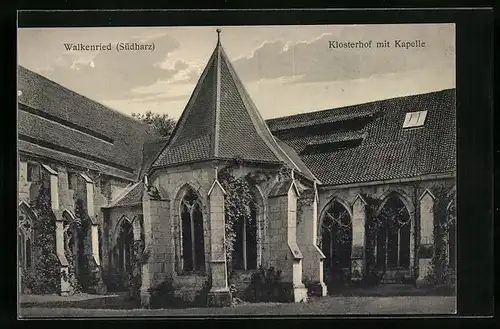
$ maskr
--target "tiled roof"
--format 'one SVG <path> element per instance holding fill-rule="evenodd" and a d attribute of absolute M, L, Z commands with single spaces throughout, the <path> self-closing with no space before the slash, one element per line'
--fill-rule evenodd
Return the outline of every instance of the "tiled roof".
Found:
<path fill-rule="evenodd" d="M 145 141 L 143 145 L 143 161 L 140 172 L 139 176 L 139 180 L 142 180 L 147 171 L 151 166 L 153 162 L 162 150 L 168 143 L 168 137 L 161 137 L 163 136 L 157 137 L 155 136 Z"/>
<path fill-rule="evenodd" d="M 396 98 L 341 108 L 269 120 L 268 124 L 276 136 L 295 149 L 303 161 L 322 183 L 328 185 L 335 185 L 414 177 L 429 174 L 454 173 L 456 165 L 456 133 L 455 88 L 436 92 Z M 422 128 L 402 129 L 406 112 L 428 110 L 426 122 Z M 364 137 L 357 146 L 338 148 L 328 142 L 352 139 L 356 137 Z M 367 113 L 373 113 L 371 117 L 365 120 L 361 127 L 358 123 L 354 129 L 351 120 L 362 117 Z M 319 147 L 310 153 L 307 149 L 309 144 L 317 144 Z"/>
<path fill-rule="evenodd" d="M 176 165 L 189 162 L 217 159 L 231 160 L 237 158 L 246 161 L 266 163 L 282 163 L 301 172 L 304 169 L 289 159 L 295 157 L 289 155 L 279 146 L 237 75 L 219 41 L 213 53 L 210 58 L 176 127 L 169 142 L 153 163 L 152 168 Z M 303 174 L 312 177 L 308 171 Z"/>
<path fill-rule="evenodd" d="M 132 206 L 142 204 L 142 199 L 145 187 L 143 182 L 138 182 L 136 183 L 130 187 L 130 189 L 117 200 L 113 202 L 110 206 L 111 207 L 121 207 Z"/>
<path fill-rule="evenodd" d="M 118 169 L 122 177 L 133 180 L 137 180 L 143 159 L 143 142 L 153 136 L 152 130 L 149 126 L 110 109 L 23 67 L 18 66 L 18 99 L 19 103 L 18 118 L 19 138 L 24 142 L 19 144 L 20 151 L 46 155 L 42 150 L 50 149 L 50 155 L 59 161 L 65 161 L 65 154 L 82 158 L 99 164 L 100 168 L 110 168 L 107 174 L 116 175 Z"/>
<path fill-rule="evenodd" d="M 281 181 L 276 182 L 274 186 L 271 189 L 268 194 L 268 197 L 275 197 L 287 195 L 289 190 L 293 183 L 293 179 L 289 178 L 288 179 Z"/>
<path fill-rule="evenodd" d="M 311 112 L 290 116 L 271 119 L 267 120 L 266 122 L 270 129 L 274 132 L 291 129 L 331 123 L 355 119 L 368 118 L 376 114 L 381 109 L 376 102 L 371 104 L 371 106 L 361 106 L 357 105 L 334 109 Z"/>
<path fill-rule="evenodd" d="M 360 140 L 364 139 L 367 135 L 367 133 L 366 132 L 354 131 L 343 131 L 336 133 L 332 133 L 331 135 L 326 138 L 319 138 L 315 140 L 310 141 L 307 145 L 315 145 L 332 144 L 340 142 L 356 140 Z"/>
<path fill-rule="evenodd" d="M 293 148 L 284 142 L 278 139 L 278 138 L 274 138 L 278 144 L 286 153 L 289 157 L 292 162 L 301 170 L 298 170 L 308 178 L 312 180 L 316 180 L 316 177 L 314 175 L 305 164 L 301 158 Z"/>

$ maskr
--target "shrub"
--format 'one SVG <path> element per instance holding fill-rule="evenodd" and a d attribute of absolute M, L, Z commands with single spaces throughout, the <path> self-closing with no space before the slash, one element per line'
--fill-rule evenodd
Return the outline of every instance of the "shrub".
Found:
<path fill-rule="evenodd" d="M 211 287 L 211 285 L 209 281 L 208 280 L 203 284 L 202 288 L 195 297 L 193 302 L 192 305 L 194 307 L 207 307 L 208 305 L 208 295 L 210 291 Z"/>
<path fill-rule="evenodd" d="M 454 269 L 450 268 L 447 263 L 446 256 L 446 250 L 445 252 L 446 244 L 445 238 L 446 236 L 446 231 L 435 234 L 435 248 L 433 256 L 430 264 L 429 265 L 429 271 L 424 279 L 424 283 L 435 286 L 440 285 L 451 285 L 455 283 L 455 273 Z M 439 230 L 443 230 L 440 227 Z"/>
<path fill-rule="evenodd" d="M 21 274 L 21 279 L 20 277 L 21 283 L 21 293 L 25 294 L 29 294 L 33 293 L 36 289 L 36 279 L 30 271 L 26 271 L 25 269 L 22 269 Z"/>
<path fill-rule="evenodd" d="M 33 294 L 49 294 L 58 292 L 60 285 L 60 271 L 59 273 L 60 264 L 56 254 L 56 239 L 55 234 L 56 220 L 51 208 L 50 197 L 50 192 L 47 187 L 42 186 L 36 198 L 31 204 L 33 211 L 37 214 L 38 220 L 34 222 L 33 228 L 35 233 L 35 239 L 33 245 L 33 249 L 39 251 L 38 257 L 35 260 L 35 274 L 32 281 L 28 280 L 32 286 L 29 288 Z"/>
<path fill-rule="evenodd" d="M 169 278 L 153 288 L 150 288 L 149 293 L 150 291 L 150 303 L 149 307 L 154 309 L 163 308 L 175 308 L 184 305 L 182 301 L 174 295 L 175 290 L 172 279 Z"/>
<path fill-rule="evenodd" d="M 288 285 L 282 283 L 282 271 L 273 267 L 266 269 L 260 266 L 256 272 L 252 274 L 250 283 L 245 292 L 245 296 L 248 301 L 255 302 L 271 302 L 286 301 L 286 297 L 289 289 Z"/>
<path fill-rule="evenodd" d="M 455 284 L 456 276 L 455 272 L 453 269 L 446 266 L 438 266 L 432 262 L 429 266 L 429 271 L 424 279 L 424 282 L 429 285 L 435 286 L 442 285 L 451 285 Z"/>
<path fill-rule="evenodd" d="M 123 287 L 121 279 L 121 276 L 117 269 L 113 268 L 111 268 L 106 271 L 103 271 L 103 280 L 106 285 L 108 291 L 112 291 L 115 292 L 121 290 Z"/>

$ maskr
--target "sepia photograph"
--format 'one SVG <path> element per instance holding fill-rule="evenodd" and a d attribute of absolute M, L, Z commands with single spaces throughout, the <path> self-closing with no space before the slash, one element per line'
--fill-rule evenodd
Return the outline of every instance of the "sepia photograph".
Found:
<path fill-rule="evenodd" d="M 17 28 L 18 233 L 17 237 L 18 281 L 18 319 L 34 318 L 271 316 L 450 315 L 457 313 L 456 284 L 456 99 L 455 24 L 420 24 L 119 27 L 71 27 Z"/>

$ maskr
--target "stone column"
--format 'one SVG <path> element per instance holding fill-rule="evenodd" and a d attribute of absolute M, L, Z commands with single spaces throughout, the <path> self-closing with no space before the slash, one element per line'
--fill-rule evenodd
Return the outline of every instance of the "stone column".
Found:
<path fill-rule="evenodd" d="M 428 274 L 430 270 L 431 261 L 434 254 L 434 212 L 435 196 L 428 190 L 426 190 L 419 199 L 420 219 L 420 241 L 418 251 L 418 273 L 417 284 L 422 284 L 425 278 Z"/>
<path fill-rule="evenodd" d="M 94 201 L 94 185 L 92 180 L 86 174 L 80 173 L 81 177 L 85 180 L 85 184 L 87 213 L 91 220 L 90 236 L 91 240 L 91 253 L 95 263 L 98 266 L 100 266 L 99 252 L 98 233 L 98 226 L 96 222 L 95 214 Z"/>
<path fill-rule="evenodd" d="M 166 280 L 171 274 L 167 267 L 168 260 L 167 255 L 173 252 L 171 247 L 172 243 L 169 233 L 171 225 L 169 210 L 169 201 L 164 199 L 153 199 L 145 190 L 142 202 L 143 204 L 143 220 L 145 251 L 148 255 L 147 260 L 141 265 L 141 279 L 142 281 L 140 290 L 141 306 L 149 306 L 150 300 L 151 289 Z"/>
<path fill-rule="evenodd" d="M 64 243 L 64 227 L 62 215 L 59 209 L 59 198 L 58 173 L 49 166 L 42 163 L 42 168 L 48 172 L 49 176 L 51 208 L 56 218 L 56 230 L 55 234 L 56 238 L 56 252 L 60 265 L 60 287 L 59 294 L 62 296 L 68 296 L 70 292 L 69 274 L 69 270 L 68 268 L 69 264 L 65 256 Z"/>
<path fill-rule="evenodd" d="M 86 210 L 91 222 L 90 221 L 89 251 L 90 253 L 89 262 L 94 262 L 91 265 L 93 275 L 96 282 L 94 286 L 90 288 L 96 293 L 101 294 L 105 293 L 106 289 L 102 277 L 101 261 L 99 255 L 99 248 L 98 225 L 96 218 L 95 208 L 94 201 L 95 203 L 94 194 L 94 182 L 89 176 L 81 172 L 80 175 L 85 181 L 85 198 Z"/>
<path fill-rule="evenodd" d="M 216 179 L 208 193 L 209 198 L 210 220 L 210 230 L 211 256 L 210 260 L 211 264 L 211 288 L 208 297 L 208 305 L 213 306 L 226 306 L 230 305 L 232 298 L 228 285 L 226 257 L 225 250 L 225 221 L 224 198 L 225 193 L 219 182 Z"/>
<path fill-rule="evenodd" d="M 315 188 L 304 191 L 302 194 L 307 193 L 307 197 L 303 195 L 300 197 L 305 198 L 306 202 L 301 208 L 301 215 L 297 225 L 297 243 L 304 256 L 302 260 L 303 266 L 303 276 L 308 278 L 310 282 L 308 287 L 307 287 L 312 296 L 326 296 L 327 292 L 327 287 L 323 280 L 323 262 L 325 258 L 324 254 L 317 245 L 318 201 L 317 192 Z"/>
<path fill-rule="evenodd" d="M 61 214 L 57 214 L 56 217 L 57 218 L 56 223 L 56 253 L 59 260 L 60 266 L 60 289 L 59 294 L 62 296 L 68 296 L 70 292 L 69 273 L 69 264 L 65 256 L 64 237 L 64 225 Z"/>
<path fill-rule="evenodd" d="M 302 281 L 302 263 L 303 255 L 297 243 L 297 236 L 296 215 L 298 191 L 293 180 L 289 180 L 282 182 L 278 182 L 269 194 L 269 235 L 270 265 L 282 271 L 283 279 L 283 283 L 290 286 L 291 295 L 286 297 L 292 301 L 296 302 L 307 301 L 307 291 Z"/>
<path fill-rule="evenodd" d="M 358 282 L 364 278 L 366 274 L 366 254 L 365 250 L 366 246 L 365 227 L 366 221 L 366 202 L 359 194 L 353 203 L 352 224 L 352 242 L 351 265 L 351 281 Z"/>

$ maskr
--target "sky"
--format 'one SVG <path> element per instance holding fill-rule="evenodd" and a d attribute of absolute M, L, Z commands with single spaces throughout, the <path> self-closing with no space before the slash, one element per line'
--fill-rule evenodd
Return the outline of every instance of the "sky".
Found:
<path fill-rule="evenodd" d="M 34 28 L 18 28 L 18 64 L 42 75 L 74 91 L 127 115 L 149 111 L 165 113 L 174 118 L 179 118 L 217 42 L 216 27 L 221 29 L 221 44 L 264 119 L 339 107 L 402 96 L 455 88 L 455 24 L 403 24 L 398 25 L 339 25 L 164 27 Z M 113 51 L 68 51 L 64 45 L 69 44 L 112 44 Z M 141 44 L 154 44 L 154 51 L 116 51 L 116 42 L 135 42 Z M 372 48 L 342 49 L 330 47 L 330 41 L 352 42 L 372 40 Z M 408 49 L 394 47 L 394 40 L 425 41 L 425 47 Z M 375 41 L 390 41 L 391 48 L 376 48 Z"/>

